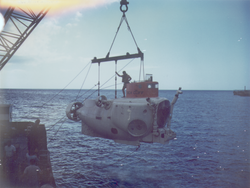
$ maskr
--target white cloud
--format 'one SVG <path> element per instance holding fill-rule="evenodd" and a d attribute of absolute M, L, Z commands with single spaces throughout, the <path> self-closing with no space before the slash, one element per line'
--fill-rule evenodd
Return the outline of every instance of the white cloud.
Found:
<path fill-rule="evenodd" d="M 69 23 L 65 26 L 70 27 L 72 27 L 72 25 L 73 24 Z"/>
<path fill-rule="evenodd" d="M 79 21 L 79 20 L 82 16 L 82 12 L 81 14 L 78 10 L 75 15 L 75 20 L 78 21 Z"/>

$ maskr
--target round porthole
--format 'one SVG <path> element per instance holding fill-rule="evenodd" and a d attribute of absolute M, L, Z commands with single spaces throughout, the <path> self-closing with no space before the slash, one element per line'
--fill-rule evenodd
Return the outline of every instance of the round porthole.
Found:
<path fill-rule="evenodd" d="M 136 119 L 138 120 L 134 120 L 129 123 L 128 127 L 128 131 L 131 135 L 136 137 L 141 136 L 146 133 L 147 129 L 146 123 L 144 121 L 140 120 Z"/>
<path fill-rule="evenodd" d="M 111 128 L 111 132 L 114 134 L 118 134 L 118 130 L 115 128 Z"/>

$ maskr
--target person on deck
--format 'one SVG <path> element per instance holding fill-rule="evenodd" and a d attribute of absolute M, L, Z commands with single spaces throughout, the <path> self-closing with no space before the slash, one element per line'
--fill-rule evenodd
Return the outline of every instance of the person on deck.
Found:
<path fill-rule="evenodd" d="M 122 81 L 124 84 L 122 89 L 123 95 L 124 98 L 125 96 L 125 90 L 126 86 L 132 78 L 124 71 L 123 70 L 123 75 L 119 75 L 116 71 L 116 74 L 120 77 L 122 77 Z"/>
<path fill-rule="evenodd" d="M 11 140 L 8 140 L 7 143 L 8 144 L 4 147 L 5 151 L 5 155 L 4 157 L 6 165 L 5 163 L 5 165 L 7 177 L 10 182 L 10 184 L 13 180 L 13 173 L 15 172 L 16 168 L 15 163 L 16 153 L 16 149 L 14 145 L 12 145 Z"/>
<path fill-rule="evenodd" d="M 35 160 L 35 165 L 37 165 L 39 161 L 38 157 L 37 156 L 37 152 L 32 150 L 29 152 L 29 150 L 26 154 L 27 162 L 30 166 L 30 160 L 33 159 Z"/>
<path fill-rule="evenodd" d="M 34 151 L 37 149 L 38 149 L 38 143 L 39 127 L 40 119 L 37 119 L 34 124 L 33 122 L 31 128 L 29 135 L 28 136 L 28 146 L 29 152 Z"/>
<path fill-rule="evenodd" d="M 26 187 L 33 188 L 38 188 L 39 186 L 39 178 L 38 176 L 42 173 L 41 169 L 37 166 L 35 164 L 35 159 L 31 159 L 30 161 L 30 165 L 29 166 L 25 168 L 23 175 L 24 179 L 25 177 L 26 183 Z"/>

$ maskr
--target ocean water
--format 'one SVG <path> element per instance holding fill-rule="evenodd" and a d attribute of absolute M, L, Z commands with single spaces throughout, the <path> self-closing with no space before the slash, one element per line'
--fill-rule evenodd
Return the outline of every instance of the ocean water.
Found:
<path fill-rule="evenodd" d="M 139 149 L 135 146 L 123 145 L 110 140 L 85 136 L 81 134 L 81 122 L 74 122 L 65 118 L 65 109 L 70 102 L 75 101 L 76 95 L 81 96 L 77 101 L 81 102 L 87 97 L 95 98 L 98 94 L 91 91 L 65 90 L 24 90 L 6 89 L 0 91 L 0 103 L 13 104 L 13 121 L 35 121 L 38 117 L 46 126 L 48 143 L 51 159 L 53 172 L 57 187 L 65 188 L 94 187 L 140 187 L 145 188 L 157 187 L 168 188 L 195 187 L 208 188 L 212 187 L 239 188 L 250 188 L 250 97 L 234 96 L 232 91 L 183 91 L 175 105 L 171 129 L 176 132 L 178 138 L 165 145 L 156 143 L 152 144 L 142 143 Z M 171 102 L 176 91 L 167 91 L 163 90 L 159 92 L 160 97 L 167 97 Z M 100 93 L 114 99 L 114 91 L 106 90 Z M 118 92 L 121 97 L 121 91 Z"/>

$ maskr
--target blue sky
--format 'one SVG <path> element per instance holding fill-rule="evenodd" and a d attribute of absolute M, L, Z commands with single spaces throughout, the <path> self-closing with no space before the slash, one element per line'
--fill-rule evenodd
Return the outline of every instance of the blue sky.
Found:
<path fill-rule="evenodd" d="M 128 9 L 127 18 L 138 45 L 144 53 L 144 59 L 145 73 L 152 73 L 154 80 L 158 81 L 160 89 L 177 89 L 181 86 L 185 90 L 227 90 L 244 89 L 244 85 L 250 90 L 250 1 L 240 0 L 130 0 Z M 62 10 L 62 13 L 46 16 L 3 69 L 0 73 L 0 88 L 30 88 L 59 89 L 63 88 L 95 57 L 101 58 L 106 56 L 111 44 L 121 18 L 120 6 L 119 1 L 107 1 L 106 4 L 89 8 L 80 8 L 73 11 Z M 123 23 L 113 47 L 110 56 L 123 55 L 127 53 L 137 53 L 136 47 L 125 23 Z M 84 90 L 91 88 L 98 82 L 97 65 L 93 63 L 89 74 L 83 86 Z M 101 84 L 107 81 L 114 73 L 114 62 L 101 63 Z M 139 73 L 140 59 L 135 59 L 125 69 L 134 81 L 139 79 Z M 82 85 L 88 70 L 87 68 L 66 88 L 71 89 L 79 89 Z M 118 62 L 118 70 L 127 64 L 130 60 Z M 115 84 L 113 79 L 103 87 Z M 118 78 L 119 84 L 122 79 Z"/>

